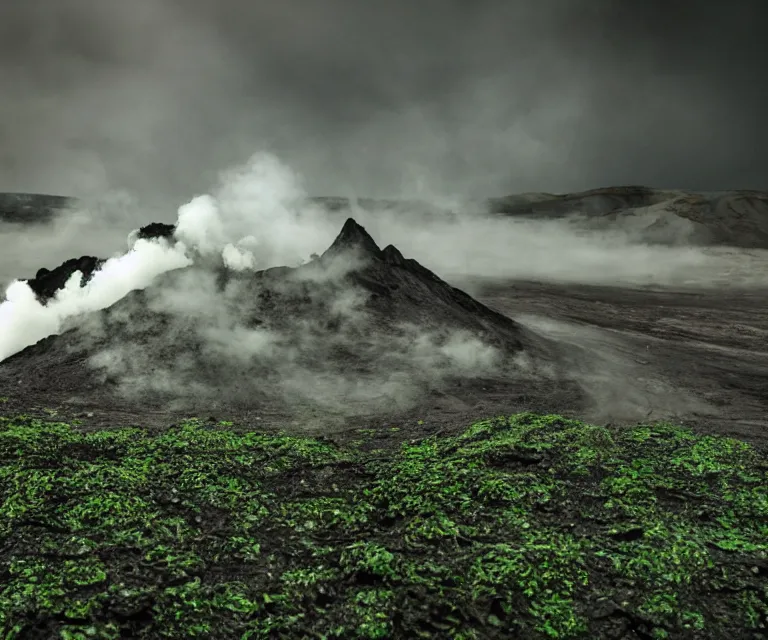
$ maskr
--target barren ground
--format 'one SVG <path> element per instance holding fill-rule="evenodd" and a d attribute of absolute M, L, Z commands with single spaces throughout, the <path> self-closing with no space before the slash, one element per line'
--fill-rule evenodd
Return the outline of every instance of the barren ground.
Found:
<path fill-rule="evenodd" d="M 597 404 L 590 409 L 593 417 L 616 421 L 674 418 L 703 431 L 725 434 L 765 445 L 768 441 L 768 315 L 764 306 L 768 289 L 749 288 L 713 289 L 702 288 L 652 289 L 532 283 L 472 283 L 465 287 L 481 302 L 571 346 L 574 366 L 581 368 L 579 377 L 590 390 Z"/>

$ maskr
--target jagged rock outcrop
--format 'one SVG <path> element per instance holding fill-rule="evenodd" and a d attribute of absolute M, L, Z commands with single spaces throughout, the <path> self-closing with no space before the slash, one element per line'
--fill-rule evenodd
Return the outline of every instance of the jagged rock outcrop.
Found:
<path fill-rule="evenodd" d="M 143 239 L 162 238 L 172 238 L 175 231 L 175 225 L 171 224 L 154 222 L 140 228 L 137 233 L 137 238 Z"/>
<path fill-rule="evenodd" d="M 78 271 L 82 274 L 81 287 L 89 282 L 94 272 L 102 266 L 105 260 L 94 256 L 82 256 L 78 258 L 73 258 L 52 269 L 43 267 L 38 270 L 34 278 L 25 280 L 35 293 L 39 301 L 45 303 L 53 297 L 57 291 L 63 288 L 73 274 Z M 149 239 L 162 237 L 171 238 L 175 229 L 174 225 L 162 223 L 152 223 L 140 228 L 137 233 L 136 238 Z"/>
<path fill-rule="evenodd" d="M 58 290 L 62 289 L 74 273 L 79 271 L 82 275 L 81 280 L 81 286 L 85 285 L 91 278 L 94 272 L 106 261 L 93 256 L 81 256 L 83 257 L 68 260 L 51 270 L 44 267 L 38 270 L 34 278 L 25 281 L 35 293 L 39 301 L 44 303 L 53 298 Z"/>

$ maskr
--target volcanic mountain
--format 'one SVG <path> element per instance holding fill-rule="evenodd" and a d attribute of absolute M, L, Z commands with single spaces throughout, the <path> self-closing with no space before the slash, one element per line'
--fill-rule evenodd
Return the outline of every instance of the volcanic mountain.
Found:
<path fill-rule="evenodd" d="M 364 228 L 349 218 L 328 250 L 303 265 L 237 273 L 220 265 L 198 264 L 162 274 L 146 290 L 134 291 L 107 309 L 75 319 L 67 330 L 27 348 L 0 363 L 0 395 L 23 395 L 28 405 L 33 402 L 84 407 L 111 406 L 137 413 L 146 410 L 201 411 L 249 411 L 277 417 L 329 414 L 349 416 L 396 414 L 416 408 L 445 411 L 490 409 L 531 395 L 539 385 L 552 387 L 552 376 L 537 375 L 537 364 L 551 362 L 552 344 L 455 288 L 390 244 L 382 250 Z M 47 301 L 75 270 L 82 270 L 84 284 L 101 263 L 98 258 L 86 257 L 65 263 L 53 271 L 41 270 L 29 283 L 41 301 Z M 149 225 L 140 231 L 141 237 L 172 240 L 173 228 L 168 225 Z"/>

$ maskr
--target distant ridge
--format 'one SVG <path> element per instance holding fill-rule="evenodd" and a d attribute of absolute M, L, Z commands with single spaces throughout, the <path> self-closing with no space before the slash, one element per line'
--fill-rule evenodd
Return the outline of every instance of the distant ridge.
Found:
<path fill-rule="evenodd" d="M 64 210 L 76 200 L 65 196 L 19 193 L 0 193 L 0 222 L 23 224 L 42 224 L 50 222 L 54 219 L 59 211 Z"/>
<path fill-rule="evenodd" d="M 561 194 L 543 193 L 523 193 L 477 200 L 465 205 L 470 213 L 488 213 L 499 216 L 540 219 L 587 218 L 591 229 L 622 230 L 631 227 L 638 242 L 650 244 L 716 246 L 768 249 L 768 193 L 754 190 L 740 190 L 701 192 L 656 189 L 637 185 L 598 188 L 581 192 Z M 427 201 L 319 196 L 307 199 L 333 213 L 386 210 L 398 215 L 418 215 L 426 218 L 462 215 L 460 211 L 448 211 Z M 44 224 L 52 221 L 77 200 L 68 197 L 28 194 L 0 194 L 0 222 L 19 224 Z M 161 233 L 170 233 L 171 225 L 156 223 L 165 229 Z"/>

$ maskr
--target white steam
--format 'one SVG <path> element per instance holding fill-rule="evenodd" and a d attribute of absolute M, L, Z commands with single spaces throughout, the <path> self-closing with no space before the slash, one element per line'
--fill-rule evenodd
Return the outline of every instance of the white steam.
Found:
<path fill-rule="evenodd" d="M 140 306 L 123 305 L 110 311 L 104 323 L 119 322 L 134 336 L 153 330 L 151 318 L 172 317 L 172 341 L 182 335 L 198 347 L 205 364 L 222 380 L 229 370 L 252 366 L 255 359 L 273 379 L 272 391 L 291 399 L 308 400 L 327 409 L 343 409 L 345 403 L 390 402 L 395 396 L 405 405 L 419 393 L 413 376 L 436 382 L 456 373 L 467 377 L 480 376 L 496 367 L 496 352 L 472 336 L 459 333 L 443 335 L 411 325 L 394 325 L 395 334 L 379 336 L 367 327 L 365 291 L 347 285 L 329 289 L 328 284 L 357 264 L 354 255 L 325 264 L 314 263 L 295 275 L 294 282 L 312 293 L 323 310 L 308 318 L 285 309 L 285 323 L 279 330 L 268 330 L 248 324 L 259 311 L 253 291 L 238 280 L 221 290 L 216 275 L 224 267 L 235 272 L 303 262 L 327 248 L 340 228 L 342 214 L 334 216 L 308 201 L 297 176 L 272 156 L 257 153 L 246 165 L 222 174 L 219 186 L 209 194 L 198 196 L 179 208 L 174 239 L 139 239 L 135 231 L 129 234 L 129 252 L 108 259 L 83 288 L 79 271 L 43 306 L 25 282 L 13 281 L 0 308 L 0 361 L 41 339 L 80 325 L 80 340 L 92 341 L 90 365 L 118 383 L 123 394 L 134 396 L 154 391 L 211 400 L 211 386 L 200 383 L 200 364 L 188 352 L 163 354 L 162 362 L 147 370 L 162 344 L 144 344 L 140 338 L 97 346 L 95 340 L 111 335 L 113 329 L 88 313 L 110 307 L 129 293 L 152 285 Z M 362 361 L 374 363 L 374 372 L 335 370 L 329 363 L 353 344 Z M 268 384 L 265 378 L 228 380 L 229 393 L 248 398 Z M 344 324 L 335 334 L 324 325 L 330 321 Z M 157 276 L 176 270 L 173 278 Z"/>
<path fill-rule="evenodd" d="M 44 305 L 38 302 L 34 293 L 24 281 L 14 280 L 7 288 L 5 301 L 0 304 L 0 361 L 48 336 L 59 333 L 78 316 L 109 307 L 131 291 L 144 289 L 160 274 L 188 266 L 199 260 L 206 262 L 211 260 L 237 271 L 300 261 L 332 240 L 335 231 L 330 220 L 323 219 L 319 210 L 307 205 L 297 177 L 274 157 L 266 154 L 256 154 L 244 166 L 224 173 L 218 189 L 211 195 L 198 196 L 178 210 L 176 241 L 138 239 L 134 231 L 129 236 L 129 252 L 108 259 L 83 288 L 79 286 L 83 274 L 76 272 L 54 298 Z M 65 227 L 73 232 L 84 229 L 93 218 L 92 212 L 84 210 Z"/>
<path fill-rule="evenodd" d="M 271 154 L 255 154 L 245 165 L 223 172 L 219 187 L 210 195 L 199 196 L 179 209 L 175 236 L 204 257 L 220 256 L 226 265 L 235 270 L 258 269 L 279 265 L 296 263 L 306 259 L 312 252 L 322 250 L 331 242 L 338 231 L 337 224 L 326 216 L 324 210 L 309 203 L 298 176 Z"/>
<path fill-rule="evenodd" d="M 109 307 L 133 290 L 145 288 L 159 274 L 191 264 L 182 245 L 170 245 L 163 241 L 140 240 L 136 241 L 132 249 L 122 256 L 109 259 L 84 287 L 80 286 L 82 273 L 78 271 L 72 274 L 64 287 L 45 305 L 41 304 L 30 287 L 24 281 L 15 281 L 6 289 L 6 299 L 0 306 L 0 361 L 48 336 L 59 333 L 66 321 L 81 315 Z"/>

